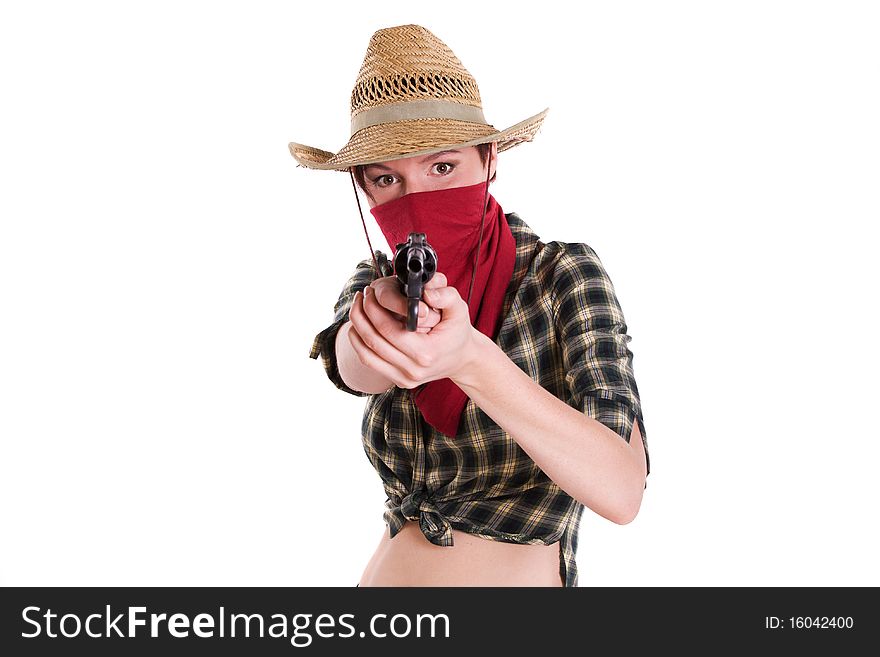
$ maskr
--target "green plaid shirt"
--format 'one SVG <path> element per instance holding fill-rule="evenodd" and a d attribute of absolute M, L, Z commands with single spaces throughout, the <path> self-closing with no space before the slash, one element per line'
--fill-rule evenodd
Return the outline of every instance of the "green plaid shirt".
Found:
<path fill-rule="evenodd" d="M 417 521 L 425 537 L 437 546 L 453 545 L 451 527 L 492 540 L 523 544 L 551 544 L 560 540 L 560 577 L 566 587 L 578 587 L 576 554 L 580 521 L 585 507 L 557 486 L 506 432 L 469 399 L 465 407 L 456 439 L 450 439 L 424 421 L 408 390 L 395 386 L 382 393 L 370 395 L 349 388 L 339 376 L 335 354 L 336 333 L 347 320 L 353 296 L 378 276 L 371 258 L 360 262 L 336 301 L 334 322 L 315 337 L 309 357 L 322 356 L 327 376 L 340 389 L 357 396 L 367 396 L 362 425 L 363 446 L 369 460 L 381 478 L 386 494 L 384 517 L 393 538 L 408 520 Z M 555 396 L 607 426 L 628 442 L 637 417 L 647 455 L 647 442 L 625 321 L 611 281 L 596 253 L 584 243 L 542 242 L 516 213 L 505 215 L 517 244 L 515 266 L 502 311 L 503 320 L 496 342 L 514 363 Z"/>

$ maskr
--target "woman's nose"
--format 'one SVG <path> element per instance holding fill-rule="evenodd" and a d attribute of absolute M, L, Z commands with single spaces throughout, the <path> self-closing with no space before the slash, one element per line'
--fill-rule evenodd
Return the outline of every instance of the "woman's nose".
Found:
<path fill-rule="evenodd" d="M 426 178 L 415 178 L 404 182 L 403 181 L 401 189 L 403 194 L 419 192 L 430 191 L 435 188 L 432 185 L 431 181 Z"/>

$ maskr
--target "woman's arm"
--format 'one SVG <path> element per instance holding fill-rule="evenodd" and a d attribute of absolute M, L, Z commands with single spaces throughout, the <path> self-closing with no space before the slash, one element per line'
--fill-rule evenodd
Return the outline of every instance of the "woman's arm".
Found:
<path fill-rule="evenodd" d="M 605 425 L 563 402 L 541 386 L 516 365 L 492 340 L 473 328 L 473 343 L 468 355 L 462 359 L 464 366 L 451 378 L 476 404 L 519 444 L 545 474 L 571 496 L 598 514 L 616 523 L 626 524 L 635 518 L 640 507 L 647 475 L 645 454 L 637 422 L 635 422 L 629 444 Z"/>

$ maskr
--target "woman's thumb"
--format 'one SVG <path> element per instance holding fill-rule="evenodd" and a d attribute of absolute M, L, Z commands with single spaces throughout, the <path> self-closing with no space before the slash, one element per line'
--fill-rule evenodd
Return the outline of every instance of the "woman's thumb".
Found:
<path fill-rule="evenodd" d="M 430 306 L 436 309 L 442 309 L 448 314 L 455 313 L 462 308 L 459 304 L 462 300 L 456 288 L 451 286 L 425 289 L 423 293 L 424 301 Z"/>
<path fill-rule="evenodd" d="M 431 278 L 425 285 L 425 289 L 428 289 L 444 287 L 448 285 L 447 277 L 441 272 L 437 271 Z"/>

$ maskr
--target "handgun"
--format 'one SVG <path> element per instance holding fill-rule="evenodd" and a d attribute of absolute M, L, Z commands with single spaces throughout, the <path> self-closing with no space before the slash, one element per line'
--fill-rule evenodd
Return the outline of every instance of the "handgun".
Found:
<path fill-rule="evenodd" d="M 433 276 L 437 269 L 437 256 L 435 251 L 426 240 L 426 234 L 413 232 L 408 235 L 407 243 L 397 243 L 393 264 L 394 273 L 400 282 L 402 294 L 407 297 L 407 331 L 416 331 L 418 322 L 419 304 L 422 297 L 424 286 Z"/>

